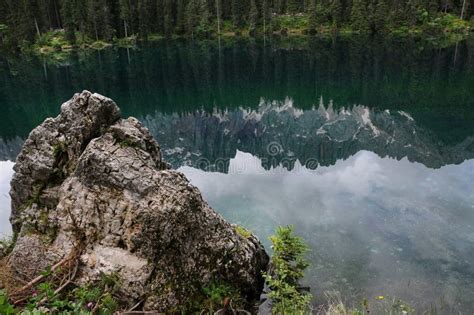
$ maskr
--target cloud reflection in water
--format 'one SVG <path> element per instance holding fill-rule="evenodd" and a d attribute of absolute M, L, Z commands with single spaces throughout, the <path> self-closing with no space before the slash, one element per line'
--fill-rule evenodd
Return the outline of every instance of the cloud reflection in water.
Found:
<path fill-rule="evenodd" d="M 260 158 L 238 151 L 236 157 L 230 161 L 229 174 L 207 172 L 189 167 L 179 168 L 202 192 L 206 200 L 229 220 L 243 225 L 256 232 L 269 248 L 267 238 L 277 225 L 295 224 L 299 233 L 310 243 L 312 267 L 306 280 L 313 288 L 313 293 L 320 297 L 323 290 L 337 290 L 355 301 L 360 298 L 384 295 L 401 297 L 421 308 L 428 307 L 430 302 L 440 304 L 440 298 L 445 304 L 465 310 L 474 308 L 472 300 L 474 293 L 474 189 L 474 160 L 466 161 L 459 165 L 446 166 L 439 169 L 430 169 L 421 164 L 410 162 L 405 158 L 400 161 L 389 158 L 382 158 L 368 151 L 361 151 L 345 161 L 338 161 L 333 167 L 321 167 L 314 171 L 298 165 L 291 171 L 279 166 L 267 172 L 261 165 Z"/>

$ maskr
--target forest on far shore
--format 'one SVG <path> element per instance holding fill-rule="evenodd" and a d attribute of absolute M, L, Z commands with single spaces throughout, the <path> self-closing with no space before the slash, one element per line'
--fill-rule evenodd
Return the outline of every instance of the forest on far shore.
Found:
<path fill-rule="evenodd" d="M 147 39 L 153 36 L 166 37 L 177 36 L 207 37 L 217 34 L 241 34 L 252 35 L 266 33 L 286 33 L 314 34 L 326 32 L 348 32 L 372 34 L 377 33 L 410 33 L 437 35 L 465 32 L 472 28 L 474 8 L 470 0 L 0 0 L 0 44 L 5 47 L 25 47 L 34 44 L 45 45 L 52 41 L 51 31 L 63 29 L 63 41 L 55 44 L 60 46 L 77 45 L 99 41 L 110 42 L 122 39 Z"/>

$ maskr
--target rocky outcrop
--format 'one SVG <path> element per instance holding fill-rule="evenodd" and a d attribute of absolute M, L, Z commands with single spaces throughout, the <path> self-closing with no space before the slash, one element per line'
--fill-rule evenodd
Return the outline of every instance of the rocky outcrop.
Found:
<path fill-rule="evenodd" d="M 121 119 L 119 110 L 113 101 L 103 96 L 84 91 L 62 105 L 60 116 L 48 119 L 32 131 L 17 159 L 11 184 L 12 210 L 11 220 L 17 242 L 6 262 L 13 277 L 24 280 L 30 279 L 58 261 L 79 250 L 80 266 L 76 282 L 91 283 L 99 279 L 101 274 L 116 274 L 121 280 L 123 294 L 130 305 L 141 301 L 144 309 L 170 312 L 179 310 L 201 294 L 203 288 L 215 282 L 224 282 L 239 290 L 248 300 L 258 297 L 263 285 L 261 273 L 266 267 L 269 258 L 255 236 L 243 237 L 204 201 L 198 189 L 192 186 L 183 174 L 171 169 L 162 159 L 160 147 L 148 131 L 135 118 Z"/>

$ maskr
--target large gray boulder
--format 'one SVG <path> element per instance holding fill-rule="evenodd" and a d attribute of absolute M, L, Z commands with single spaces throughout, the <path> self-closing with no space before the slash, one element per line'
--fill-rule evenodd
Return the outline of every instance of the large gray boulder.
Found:
<path fill-rule="evenodd" d="M 62 105 L 60 116 L 48 119 L 32 131 L 17 159 L 11 184 L 12 210 L 11 220 L 16 240 L 15 246 L 7 258 L 7 267 L 12 277 L 27 281 L 74 252 L 78 252 L 80 264 L 76 282 L 85 284 L 97 281 L 102 273 L 118 275 L 121 280 L 123 294 L 130 305 L 143 300 L 144 309 L 171 312 L 179 310 L 211 283 L 222 282 L 237 288 L 247 300 L 257 298 L 263 286 L 261 272 L 266 269 L 268 258 L 262 246 L 255 236 L 242 236 L 204 201 L 198 189 L 190 184 L 184 175 L 170 168 L 162 159 L 158 144 L 147 130 L 134 118 L 120 119 L 120 111 L 113 101 L 100 95 L 84 91 Z"/>

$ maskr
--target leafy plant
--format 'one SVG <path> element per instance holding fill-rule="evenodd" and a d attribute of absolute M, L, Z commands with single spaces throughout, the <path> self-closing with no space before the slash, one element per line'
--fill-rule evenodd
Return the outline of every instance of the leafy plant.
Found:
<path fill-rule="evenodd" d="M 11 314 L 15 314 L 16 312 L 15 308 L 9 302 L 8 296 L 4 290 L 0 290 L 0 314 L 8 315 Z"/>
<path fill-rule="evenodd" d="M 302 239 L 294 234 L 294 226 L 278 227 L 275 235 L 271 236 L 270 239 L 274 253 L 271 259 L 273 272 L 263 274 L 268 286 L 271 290 L 269 297 L 273 302 L 273 310 L 275 314 L 310 314 L 310 308 L 311 294 L 302 290 L 299 285 L 299 281 L 304 275 L 304 271 L 309 265 L 304 256 L 308 249 L 308 247 Z"/>
<path fill-rule="evenodd" d="M 212 283 L 207 287 L 203 288 L 203 292 L 206 298 L 203 304 L 207 311 L 208 311 L 212 314 L 220 309 L 224 303 L 226 298 L 232 300 L 234 306 L 238 306 L 241 302 L 241 298 L 239 292 L 234 288 L 227 284 L 223 283 Z"/>
<path fill-rule="evenodd" d="M 55 292 L 55 285 L 51 282 L 44 282 L 38 285 L 34 294 L 29 300 L 25 310 L 20 314 L 31 315 L 50 313 L 57 314 L 80 314 L 87 315 L 91 314 L 112 315 L 119 307 L 114 295 L 120 286 L 119 279 L 116 274 L 101 274 L 101 279 L 98 283 L 84 287 L 78 287 L 64 294 L 59 294 Z M 52 274 L 51 270 L 48 269 L 43 273 L 46 277 Z M 0 314 L 5 314 L 3 313 L 0 305 Z"/>

